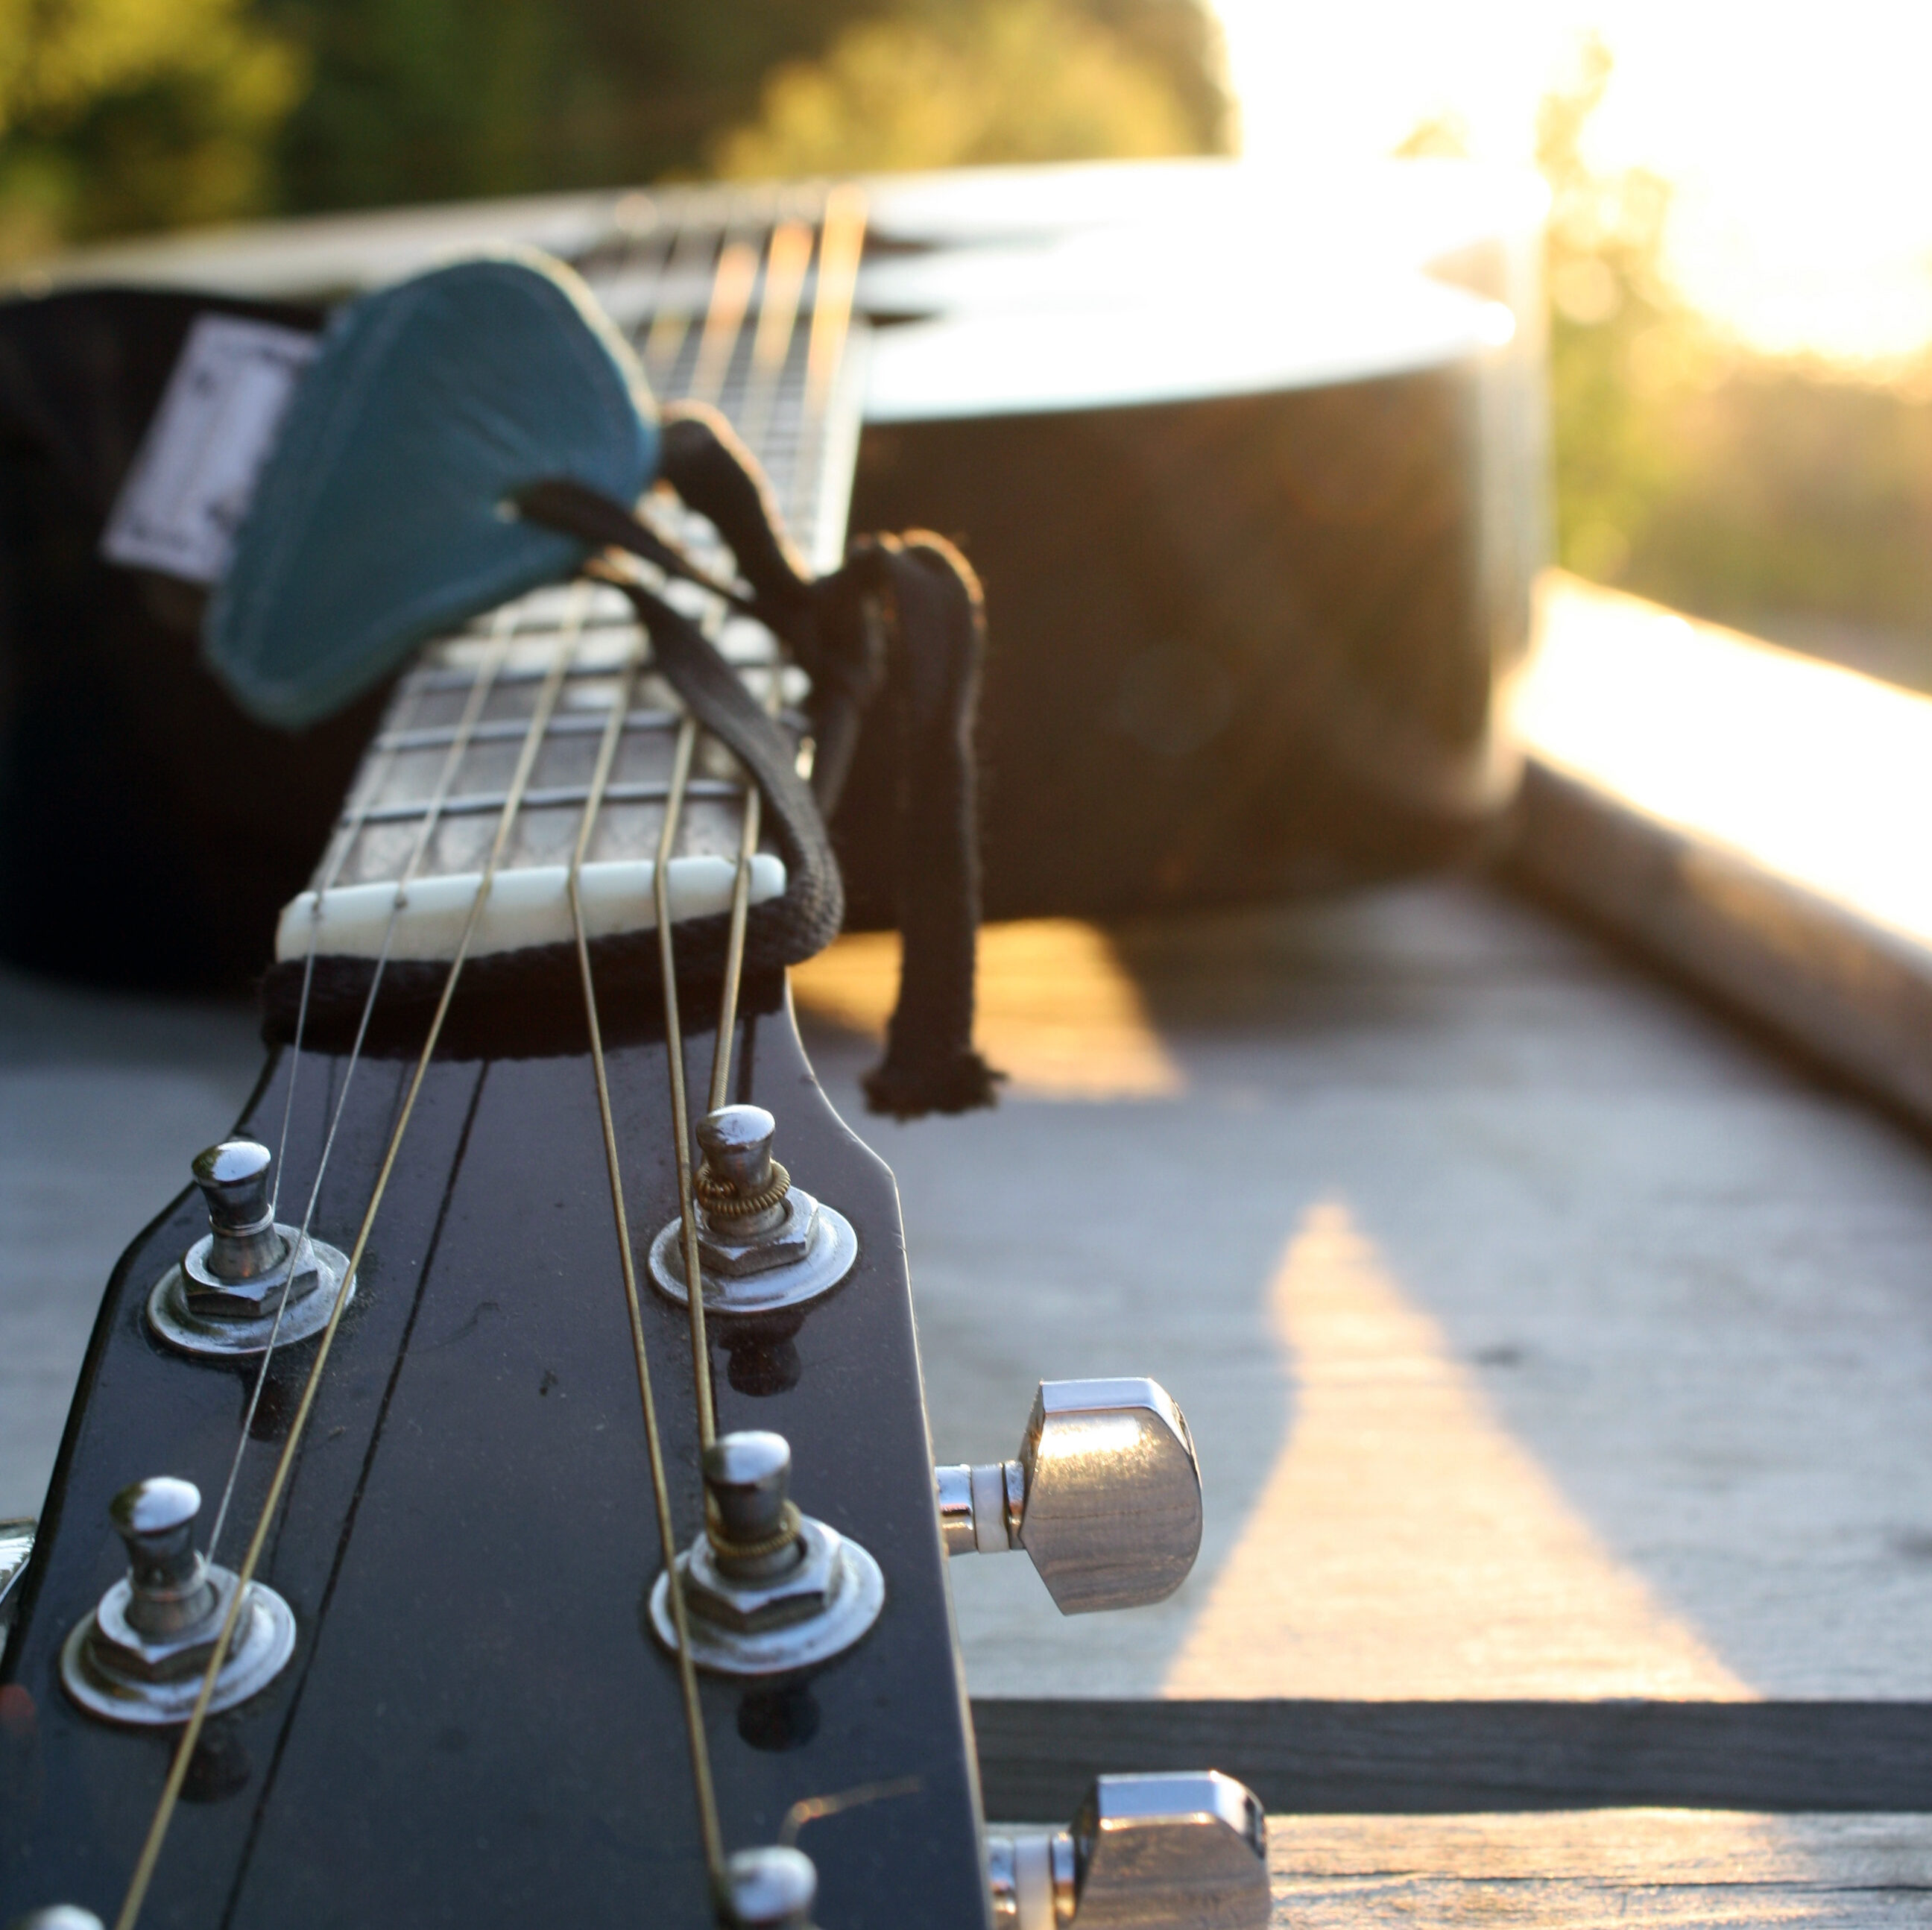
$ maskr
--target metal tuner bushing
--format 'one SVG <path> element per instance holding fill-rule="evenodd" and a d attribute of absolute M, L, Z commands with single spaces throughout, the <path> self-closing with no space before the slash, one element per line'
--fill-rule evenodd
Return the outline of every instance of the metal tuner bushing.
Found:
<path fill-rule="evenodd" d="M 355 1294 L 345 1254 L 274 1218 L 270 1202 L 273 1156 L 259 1142 L 237 1138 L 206 1149 L 192 1163 L 191 1174 L 207 1208 L 210 1229 L 157 1282 L 148 1299 L 148 1320 L 152 1330 L 170 1346 L 192 1355 L 247 1357 L 310 1337 L 327 1324 L 339 1296 Z"/>
<path fill-rule="evenodd" d="M 138 1481 L 116 1495 L 108 1512 L 130 1557 L 128 1571 L 73 1631 L 62 1648 L 60 1673 L 68 1694 L 88 1712 L 110 1721 L 141 1727 L 179 1723 L 190 1715 L 238 1583 L 233 1572 L 207 1562 L 195 1547 L 194 1530 L 202 1498 L 193 1483 L 166 1476 Z M 260 1691 L 280 1672 L 294 1651 L 295 1617 L 282 1597 L 263 1584 L 249 1585 L 209 1704 L 210 1713 L 231 1708 Z"/>
<path fill-rule="evenodd" d="M 945 1546 L 952 1554 L 1024 1548 L 1061 1613 L 1070 1614 L 1149 1604 L 1170 1596 L 1190 1573 L 1201 1541 L 1203 1498 L 1198 1460 L 1184 1417 L 1166 1390 L 1150 1379 L 1041 1382 L 1018 1456 L 1005 1462 L 941 1466 L 934 1470 Z"/>
<path fill-rule="evenodd" d="M 677 1559 L 693 1661 L 714 1673 L 745 1676 L 776 1675 L 820 1663 L 851 1646 L 868 1631 L 883 1607 L 885 1584 L 878 1563 L 862 1547 L 800 1510 L 788 1496 L 791 1455 L 784 1437 L 767 1431 L 747 1431 L 720 1436 L 704 1453 L 706 1529 Z M 661 1643 L 675 1653 L 678 1642 L 667 1573 L 661 1573 L 650 1598 L 652 1625 Z"/>

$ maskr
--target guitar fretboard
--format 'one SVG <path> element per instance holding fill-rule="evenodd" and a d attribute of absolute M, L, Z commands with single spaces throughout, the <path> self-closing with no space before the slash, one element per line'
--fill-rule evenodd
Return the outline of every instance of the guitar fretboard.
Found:
<path fill-rule="evenodd" d="M 278 952 L 368 950 L 383 885 L 473 877 L 494 843 L 546 680 L 562 653 L 568 662 L 498 863 L 499 876 L 554 872 L 557 899 L 581 828 L 602 734 L 634 665 L 627 715 L 585 852 L 586 873 L 634 866 L 623 881 L 647 923 L 649 867 L 663 827 L 681 704 L 648 668 L 648 648 L 628 603 L 614 587 L 584 581 L 536 591 L 428 646 L 399 682 L 311 887 L 284 914 Z M 836 563 L 841 551 L 857 429 L 863 344 L 850 318 L 863 215 L 854 196 L 838 189 L 817 197 L 692 196 L 658 206 L 633 197 L 608 238 L 574 263 L 635 350 L 660 401 L 695 398 L 719 407 L 762 463 L 796 543 L 818 569 Z M 701 738 L 672 848 L 679 917 L 723 908 L 739 849 L 744 786 L 729 755 Z M 806 684 L 767 632 L 687 584 L 662 592 L 703 625 L 759 698 L 796 731 Z M 660 491 L 644 512 L 714 574 L 729 578 L 736 565 L 712 530 Z M 761 858 L 754 898 L 782 889 L 782 867 Z M 484 934 L 482 949 L 531 938 L 522 923 Z M 310 932 L 316 890 L 329 914 L 320 932 Z"/>

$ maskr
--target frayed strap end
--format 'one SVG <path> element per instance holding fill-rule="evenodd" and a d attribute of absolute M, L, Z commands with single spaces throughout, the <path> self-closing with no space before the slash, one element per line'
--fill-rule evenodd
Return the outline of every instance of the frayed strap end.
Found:
<path fill-rule="evenodd" d="M 990 1067 L 977 1052 L 968 1048 L 948 1058 L 910 1067 L 894 1060 L 890 1055 L 862 1080 L 868 1110 L 904 1121 L 932 1113 L 956 1114 L 996 1104 L 998 1086 L 1006 1076 Z"/>

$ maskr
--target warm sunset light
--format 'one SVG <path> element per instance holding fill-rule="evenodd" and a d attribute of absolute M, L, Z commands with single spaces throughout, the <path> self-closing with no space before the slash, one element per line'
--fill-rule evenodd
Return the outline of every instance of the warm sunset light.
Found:
<path fill-rule="evenodd" d="M 1342 9 L 1289 8 L 1275 0 L 1218 0 L 1248 154 L 1291 165 L 1308 157 L 1385 152 L 1426 121 L 1460 126 L 1470 152 L 1490 158 L 1525 158 L 1531 152 L 1537 101 L 1574 73 L 1578 47 L 1594 33 L 1612 54 L 1615 71 L 1585 144 L 1594 165 L 1653 170 L 1672 188 L 1668 266 L 1684 298 L 1756 350 L 1882 364 L 1916 354 L 1932 338 L 1932 209 L 1922 191 L 1932 158 L 1932 124 L 1922 110 L 1923 80 L 1932 51 L 1932 14 L 1874 0 L 1850 0 L 1828 12 L 1747 7 L 1736 0 L 1488 0 L 1455 10 L 1400 0 Z"/>

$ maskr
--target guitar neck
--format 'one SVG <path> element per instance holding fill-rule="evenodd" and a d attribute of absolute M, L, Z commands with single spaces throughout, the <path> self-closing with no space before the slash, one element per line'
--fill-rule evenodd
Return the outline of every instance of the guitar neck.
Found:
<path fill-rule="evenodd" d="M 286 908 L 278 933 L 277 956 L 446 957 L 493 851 L 496 881 L 470 950 L 476 956 L 566 941 L 571 936 L 566 882 L 581 837 L 584 896 L 593 937 L 648 925 L 652 871 L 669 809 L 682 704 L 646 668 L 649 647 L 628 602 L 611 585 L 586 582 L 540 590 L 489 614 L 466 632 L 430 644 L 398 685 L 308 891 Z M 863 231 L 863 204 L 852 190 L 685 205 L 676 223 L 641 215 L 579 265 L 667 402 L 701 402 L 725 415 L 760 464 L 799 548 L 820 569 L 842 554 L 862 388 L 863 333 L 853 324 L 852 297 Z M 728 909 L 736 880 L 746 788 L 735 761 L 708 742 L 678 796 L 670 853 L 674 917 L 715 915 Z M 666 593 L 702 625 L 765 706 L 800 736 L 803 677 L 782 664 L 772 635 L 688 582 Z M 713 530 L 661 493 L 645 512 L 712 576 L 729 580 L 736 566 Z M 785 884 L 781 860 L 763 850 L 752 860 L 750 902 L 776 898 Z M 599 779 L 606 727 L 617 702 L 627 707 L 614 750 Z"/>

